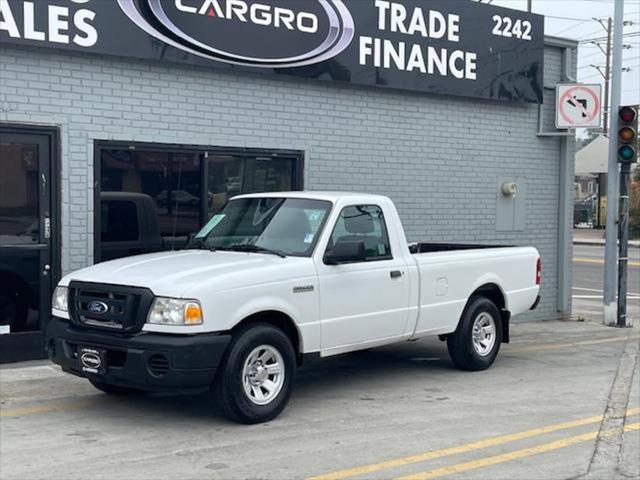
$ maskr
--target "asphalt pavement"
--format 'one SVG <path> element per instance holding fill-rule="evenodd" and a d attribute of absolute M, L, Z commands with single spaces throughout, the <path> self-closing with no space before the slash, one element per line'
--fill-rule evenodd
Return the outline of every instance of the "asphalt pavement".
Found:
<path fill-rule="evenodd" d="M 602 304 L 603 292 L 604 260 L 604 246 L 573 245 L 573 284 L 572 288 L 573 310 L 574 316 L 590 319 L 596 321 L 602 318 L 603 310 Z M 636 325 L 640 324 L 640 249 L 633 248 L 629 250 L 628 285 L 628 293 L 627 297 L 628 311 L 628 318 L 634 321 Z"/>
<path fill-rule="evenodd" d="M 617 329 L 590 322 L 555 322 L 514 324 L 511 344 L 504 345 L 494 367 L 482 372 L 460 372 L 452 366 L 443 343 L 431 339 L 309 362 L 299 371 L 289 408 L 278 418 L 264 425 L 244 426 L 228 422 L 207 395 L 174 397 L 158 395 L 111 397 L 95 390 L 87 381 L 66 374 L 47 362 L 0 367 L 0 478 L 5 479 L 185 479 L 304 479 L 448 478 L 453 479 L 631 479 L 640 477 L 640 406 L 637 358 L 640 341 L 638 329 Z"/>

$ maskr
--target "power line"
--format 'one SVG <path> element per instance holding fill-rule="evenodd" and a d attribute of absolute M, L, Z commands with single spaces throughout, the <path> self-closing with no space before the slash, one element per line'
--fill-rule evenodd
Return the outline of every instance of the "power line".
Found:
<path fill-rule="evenodd" d="M 607 36 L 603 37 L 588 38 L 580 40 L 579 43 L 583 43 L 594 42 L 603 41 L 607 40 Z M 640 31 L 636 32 L 631 32 L 623 34 L 622 37 L 627 38 L 635 37 L 640 36 Z"/>
<path fill-rule="evenodd" d="M 583 21 L 564 29 L 558 32 L 554 33 L 554 35 L 559 36 L 567 32 L 580 26 L 589 21 L 590 20 L 583 20 Z"/>

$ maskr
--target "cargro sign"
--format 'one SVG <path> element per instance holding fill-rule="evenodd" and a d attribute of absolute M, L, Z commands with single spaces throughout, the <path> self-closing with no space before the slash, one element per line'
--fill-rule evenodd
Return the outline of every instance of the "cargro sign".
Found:
<path fill-rule="evenodd" d="M 0 43 L 17 44 L 226 68 L 435 93 L 515 101 L 542 102 L 543 16 L 466 1 L 433 0 L 54 0 L 0 0 Z"/>

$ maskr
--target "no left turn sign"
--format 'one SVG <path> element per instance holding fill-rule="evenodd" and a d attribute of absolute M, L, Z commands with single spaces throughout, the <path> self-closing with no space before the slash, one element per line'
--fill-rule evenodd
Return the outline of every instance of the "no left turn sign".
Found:
<path fill-rule="evenodd" d="M 575 128 L 593 128 L 601 126 L 601 84 L 558 84 L 556 90 L 556 128 L 560 129 Z"/>

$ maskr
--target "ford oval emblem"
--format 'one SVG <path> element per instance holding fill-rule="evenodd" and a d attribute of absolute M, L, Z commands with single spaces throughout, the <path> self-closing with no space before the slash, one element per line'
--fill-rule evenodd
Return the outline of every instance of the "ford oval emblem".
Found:
<path fill-rule="evenodd" d="M 121 9 L 139 28 L 164 43 L 194 55 L 223 62 L 254 67 L 273 68 L 288 68 L 315 64 L 332 58 L 344 50 L 351 42 L 354 36 L 354 20 L 342 0 L 240 0 L 116 0 Z"/>
<path fill-rule="evenodd" d="M 107 313 L 109 309 L 108 305 L 104 302 L 96 300 L 94 300 L 87 303 L 87 311 L 93 314 L 95 314 L 99 315 Z"/>
<path fill-rule="evenodd" d="M 80 359 L 83 367 L 90 369 L 99 369 L 101 365 L 101 360 L 99 355 L 91 352 L 85 352 L 81 355 Z"/>

